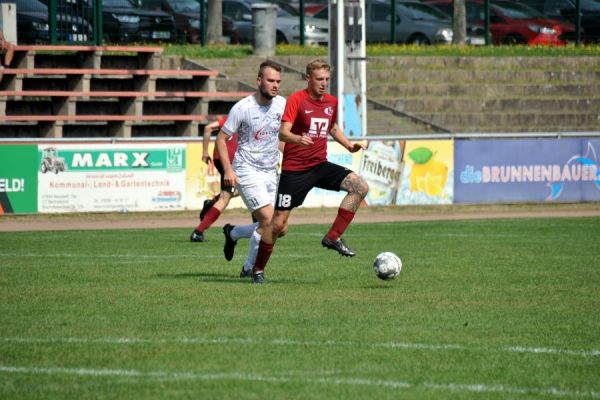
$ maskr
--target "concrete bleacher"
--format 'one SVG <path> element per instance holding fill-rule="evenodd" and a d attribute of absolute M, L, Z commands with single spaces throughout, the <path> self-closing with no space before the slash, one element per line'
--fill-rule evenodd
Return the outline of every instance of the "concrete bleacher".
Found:
<path fill-rule="evenodd" d="M 228 112 L 232 104 L 250 92 L 231 90 L 220 91 L 216 89 L 215 79 L 220 73 L 216 70 L 203 68 L 189 61 L 165 62 L 162 57 L 162 48 L 139 46 L 60 46 L 39 45 L 35 46 L 15 46 L 12 62 L 4 68 L 0 83 L 0 137 L 125 137 L 148 136 L 200 136 L 204 125 L 218 116 Z"/>

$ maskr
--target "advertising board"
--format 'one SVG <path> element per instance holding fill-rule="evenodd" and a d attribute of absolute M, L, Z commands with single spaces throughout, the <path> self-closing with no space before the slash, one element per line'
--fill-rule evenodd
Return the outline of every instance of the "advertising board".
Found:
<path fill-rule="evenodd" d="M 598 167 L 598 153 L 600 149 L 600 139 L 580 138 L 562 138 L 564 139 L 490 140 L 461 140 L 456 142 L 455 149 L 455 202 L 460 203 L 534 202 L 587 202 L 600 200 L 600 171 Z"/>

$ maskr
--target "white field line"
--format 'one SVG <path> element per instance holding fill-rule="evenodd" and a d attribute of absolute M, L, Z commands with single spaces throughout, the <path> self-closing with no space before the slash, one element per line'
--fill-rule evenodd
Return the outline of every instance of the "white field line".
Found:
<path fill-rule="evenodd" d="M 26 374 L 63 375 L 90 376 L 95 377 L 140 378 L 159 381 L 172 380 L 229 381 L 237 381 L 287 383 L 301 383 L 346 386 L 372 386 L 403 390 L 422 387 L 433 390 L 459 392 L 495 393 L 508 394 L 534 394 L 548 396 L 579 398 L 600 398 L 600 392 L 588 391 L 575 391 L 552 388 L 534 388 L 516 387 L 508 385 L 488 385 L 479 383 L 473 384 L 447 383 L 441 384 L 428 382 L 413 384 L 405 381 L 387 380 L 377 380 L 365 378 L 340 378 L 326 377 L 304 378 L 300 376 L 271 376 L 238 372 L 222 373 L 200 373 L 189 371 L 170 372 L 166 371 L 143 371 L 128 369 L 65 368 L 59 367 L 23 367 L 0 365 L 0 373 Z"/>
<path fill-rule="evenodd" d="M 159 260 L 180 259 L 184 258 L 197 260 L 200 259 L 223 259 L 223 254 L 178 254 L 180 253 L 169 255 L 143 255 L 138 253 L 126 254 L 92 254 L 70 253 L 55 253 L 51 254 L 45 253 L 0 253 L 0 259 L 9 257 L 26 258 L 85 258 L 89 261 L 93 261 L 95 259 L 110 259 L 145 260 L 150 260 L 154 259 Z M 294 258 L 313 258 L 317 255 L 302 253 L 286 253 L 286 257 L 288 256 Z M 8 265 L 0 265 L 0 267 Z"/>
<path fill-rule="evenodd" d="M 470 346 L 455 344 L 436 344 L 393 342 L 370 342 L 334 341 L 308 341 L 281 339 L 263 340 L 248 338 L 198 338 L 151 339 L 130 337 L 112 338 L 51 337 L 47 338 L 19 337 L 0 337 L 0 342 L 24 343 L 28 344 L 43 343 L 101 344 L 118 345 L 132 345 L 141 344 L 164 345 L 208 345 L 231 344 L 298 346 L 318 346 L 331 347 L 344 346 L 356 348 L 364 347 L 413 350 L 445 351 L 449 350 L 470 351 L 489 351 Z M 495 349 L 495 351 L 517 353 L 560 355 L 565 355 L 579 357 L 600 357 L 600 349 L 579 350 L 550 348 L 543 348 L 516 346 L 508 346 Z"/>

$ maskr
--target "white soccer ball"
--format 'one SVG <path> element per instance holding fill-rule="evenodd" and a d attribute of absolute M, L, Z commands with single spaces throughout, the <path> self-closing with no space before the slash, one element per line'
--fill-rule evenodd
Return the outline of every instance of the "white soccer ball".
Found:
<path fill-rule="evenodd" d="M 393 279 L 400 274 L 402 267 L 402 262 L 400 258 L 395 254 L 391 252 L 383 252 L 378 254 L 374 261 L 373 266 L 375 273 L 377 277 L 383 280 L 389 280 Z"/>

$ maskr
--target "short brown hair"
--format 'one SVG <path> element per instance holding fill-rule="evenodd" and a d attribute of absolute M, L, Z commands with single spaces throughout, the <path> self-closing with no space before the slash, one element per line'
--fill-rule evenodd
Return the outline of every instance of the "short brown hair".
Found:
<path fill-rule="evenodd" d="M 274 61 L 270 60 L 266 60 L 260 64 L 258 73 L 258 77 L 263 77 L 264 71 L 267 68 L 271 68 L 279 72 L 281 72 L 281 66 L 277 63 Z"/>
<path fill-rule="evenodd" d="M 312 60 L 307 64 L 306 69 L 306 75 L 309 76 L 313 70 L 325 69 L 329 71 L 331 71 L 331 65 L 325 60 L 321 58 L 317 58 Z"/>

